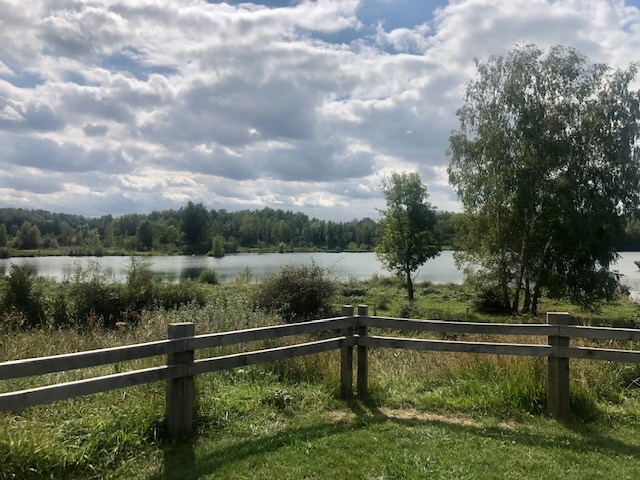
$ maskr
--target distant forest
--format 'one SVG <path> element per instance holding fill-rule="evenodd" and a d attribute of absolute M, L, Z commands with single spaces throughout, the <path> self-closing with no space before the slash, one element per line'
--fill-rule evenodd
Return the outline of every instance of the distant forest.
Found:
<path fill-rule="evenodd" d="M 220 255 L 245 251 L 371 251 L 377 243 L 381 232 L 381 223 L 369 218 L 342 222 L 318 220 L 302 213 L 268 208 L 229 212 L 225 210 L 210 210 L 200 203 L 189 202 L 186 206 L 177 210 L 156 211 L 149 214 L 128 214 L 115 218 L 111 215 L 95 218 L 37 210 L 0 208 L 0 248 L 12 248 L 18 250 L 49 250 L 53 253 L 77 255 L 112 254 L 118 252 L 155 252 L 169 254 L 210 254 Z M 438 212 L 437 237 L 442 245 L 452 245 L 454 233 L 452 221 L 457 214 Z"/>
<path fill-rule="evenodd" d="M 157 211 L 147 214 L 128 214 L 115 218 L 111 215 L 94 218 L 62 213 L 14 208 L 0 208 L 0 247 L 4 256 L 8 256 L 9 250 L 47 250 L 41 254 L 96 255 L 132 252 L 172 254 L 211 254 L 220 255 L 245 251 L 372 251 L 381 235 L 381 223 L 370 218 L 341 222 L 318 220 L 302 213 L 271 209 L 233 211 L 207 209 L 203 204 L 190 202 L 178 210 Z M 457 225 L 464 223 L 464 214 L 438 211 L 435 227 L 435 236 L 440 245 L 455 249 Z M 627 219 L 626 231 L 618 246 L 620 251 L 640 251 L 640 215 L 634 214 Z"/>

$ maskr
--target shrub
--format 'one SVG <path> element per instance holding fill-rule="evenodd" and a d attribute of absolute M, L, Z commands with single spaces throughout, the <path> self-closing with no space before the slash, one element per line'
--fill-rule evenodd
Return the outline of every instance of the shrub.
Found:
<path fill-rule="evenodd" d="M 164 310 L 168 310 L 189 304 L 193 304 L 200 307 L 204 306 L 206 302 L 205 293 L 202 286 L 190 280 L 174 284 L 161 282 L 156 285 L 155 292 L 155 306 Z"/>
<path fill-rule="evenodd" d="M 213 268 L 204 268 L 198 276 L 198 282 L 213 285 L 217 285 L 219 282 L 218 278 L 217 273 Z"/>
<path fill-rule="evenodd" d="M 127 276 L 125 288 L 126 302 L 129 309 L 137 312 L 151 307 L 155 297 L 155 292 L 156 282 L 151 271 L 151 265 L 148 261 L 135 257 L 131 257 L 129 265 L 127 269 Z"/>
<path fill-rule="evenodd" d="M 114 326 L 116 322 L 121 320 L 123 307 L 121 285 L 117 284 L 112 276 L 105 271 L 98 262 L 90 261 L 87 267 L 83 268 L 80 264 L 76 264 L 69 280 L 69 297 L 72 303 L 71 309 L 73 313 L 71 316 L 78 325 L 87 326 L 90 319 L 98 319 L 106 327 Z"/>
<path fill-rule="evenodd" d="M 22 314 L 28 327 L 32 327 L 45 323 L 44 294 L 36 284 L 35 270 L 27 266 L 19 266 L 12 263 L 10 275 L 6 280 L 6 286 L 2 301 L 2 305 L 4 312 L 9 313 L 16 311 Z"/>
<path fill-rule="evenodd" d="M 337 290 L 337 282 L 331 278 L 326 270 L 313 264 L 309 266 L 284 266 L 279 273 L 267 277 L 256 290 L 255 297 L 256 305 L 272 313 L 278 313 L 285 322 L 290 323 L 318 318 L 331 313 L 331 302 Z"/>
<path fill-rule="evenodd" d="M 236 284 L 248 284 L 252 282 L 253 280 L 253 273 L 252 269 L 248 266 L 244 266 L 246 267 L 236 275 L 234 280 Z"/>
<path fill-rule="evenodd" d="M 478 311 L 484 313 L 498 314 L 507 312 L 510 310 L 504 306 L 501 300 L 501 295 L 496 286 L 480 286 L 474 296 L 472 303 L 474 308 Z"/>

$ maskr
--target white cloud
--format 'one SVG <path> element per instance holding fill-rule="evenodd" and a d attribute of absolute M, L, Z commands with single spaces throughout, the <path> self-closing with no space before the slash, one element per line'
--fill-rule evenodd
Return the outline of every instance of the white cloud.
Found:
<path fill-rule="evenodd" d="M 0 1 L 0 166 L 11 175 L 0 186 L 0 202 L 7 205 L 29 206 L 95 215 L 179 207 L 188 200 L 201 201 L 213 208 L 292 208 L 325 218 L 350 219 L 356 216 L 375 216 L 381 201 L 377 188 L 383 176 L 393 170 L 419 171 L 431 189 L 430 201 L 441 208 L 457 208 L 455 197 L 446 183 L 446 151 L 450 131 L 456 127 L 455 110 L 461 105 L 464 86 L 474 73 L 473 59 L 507 52 L 516 43 L 531 42 L 545 48 L 558 43 L 576 47 L 592 59 L 623 68 L 640 57 L 640 10 L 620 0 L 455 0 L 436 9 L 431 20 L 390 28 L 383 19 L 367 25 L 358 17 L 364 5 L 356 0 L 305 0 L 280 9 L 248 3 L 234 5 L 193 0 L 89 1 L 85 0 Z M 35 178 L 65 178 L 46 187 Z"/>

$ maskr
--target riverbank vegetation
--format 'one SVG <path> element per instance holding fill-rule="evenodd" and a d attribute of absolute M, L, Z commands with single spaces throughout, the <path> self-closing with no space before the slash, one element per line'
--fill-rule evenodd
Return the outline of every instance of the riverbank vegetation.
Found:
<path fill-rule="evenodd" d="M 635 476 L 640 448 L 640 366 L 572 360 L 572 420 L 564 426 L 545 418 L 545 360 L 532 358 L 383 350 L 371 352 L 371 399 L 349 403 L 339 399 L 339 351 L 197 377 L 196 441 L 185 445 L 170 445 L 164 429 L 164 384 L 150 384 L 0 415 L 0 478 L 268 478 L 276 471 L 281 478 L 320 477 L 318 468 L 331 462 L 337 476 L 419 478 L 425 474 L 470 473 L 479 468 L 529 478 L 545 473 L 549 478 L 614 471 L 623 476 Z M 251 283 L 248 271 L 233 284 L 215 285 L 190 281 L 173 287 L 181 291 L 198 292 L 196 297 L 166 305 L 167 291 L 148 291 L 144 265 L 133 264 L 128 281 L 120 286 L 124 321 L 113 323 L 113 317 L 89 313 L 87 322 L 71 322 L 61 327 L 54 322 L 56 310 L 77 311 L 79 297 L 116 298 L 105 292 L 100 272 L 77 272 L 66 285 L 31 278 L 30 299 L 41 299 L 46 321 L 30 326 L 15 319 L 29 316 L 29 310 L 5 309 L 0 326 L 0 361 L 165 339 L 168 322 L 194 321 L 199 334 L 288 322 L 287 312 L 259 304 L 259 297 L 291 293 L 282 303 L 308 302 L 295 296 L 298 284 L 323 278 L 310 292 L 326 293 L 317 312 L 299 313 L 299 318 L 338 313 L 341 304 L 367 304 L 380 315 L 403 317 L 501 322 L 537 322 L 545 319 L 528 314 L 515 317 L 482 312 L 476 307 L 477 293 L 471 285 L 416 284 L 414 302 L 408 302 L 402 279 L 386 277 L 338 282 L 309 266 L 279 275 L 280 282 Z M 622 296 L 598 312 L 586 312 L 561 300 L 541 299 L 540 310 L 569 310 L 577 323 L 634 327 L 640 325 L 639 306 Z M 52 380 L 48 376 L 3 382 L 0 391 L 33 387 Z M 8 293 L 25 272 L 18 270 L 0 282 L 4 302 L 20 291 Z M 163 357 L 116 365 L 117 371 L 163 364 Z M 79 379 L 84 373 L 75 371 L 50 375 L 58 382 Z M 52 302 L 48 292 L 65 291 L 64 304 Z M 114 373 L 113 366 L 89 369 L 90 375 Z M 219 353 L 235 353 L 237 347 L 222 347 Z M 350 442 L 349 457 L 344 456 L 343 442 Z M 360 454 L 367 462 L 353 460 Z"/>

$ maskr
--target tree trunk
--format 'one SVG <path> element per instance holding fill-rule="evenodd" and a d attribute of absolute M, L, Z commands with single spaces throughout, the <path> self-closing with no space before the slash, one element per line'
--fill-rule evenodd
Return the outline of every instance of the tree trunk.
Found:
<path fill-rule="evenodd" d="M 511 308 L 510 307 L 510 303 L 509 296 L 508 285 L 505 279 L 503 279 L 502 282 L 502 294 L 503 298 L 502 302 L 505 309 Z"/>
<path fill-rule="evenodd" d="M 501 276 L 500 280 L 502 293 L 502 301 L 504 309 L 509 309 L 510 307 L 509 292 L 508 288 L 506 260 L 505 256 L 504 251 L 501 251 L 500 267 L 501 269 Z"/>
<path fill-rule="evenodd" d="M 411 276 L 411 272 L 408 268 L 406 271 L 406 279 L 408 295 L 408 299 L 411 303 L 414 299 L 414 293 L 413 282 Z"/>
<path fill-rule="evenodd" d="M 531 300 L 530 281 L 528 277 L 525 280 L 525 295 L 523 303 L 522 313 L 527 313 L 530 311 L 531 307 Z"/>
<path fill-rule="evenodd" d="M 513 302 L 512 305 L 512 313 L 518 313 L 519 301 L 520 293 L 522 289 L 522 282 L 524 274 L 524 265 L 522 265 L 517 279 Z"/>
<path fill-rule="evenodd" d="M 539 284 L 536 284 L 534 291 L 531 307 L 531 313 L 535 316 L 537 316 L 537 306 L 540 295 L 540 289 Z"/>

